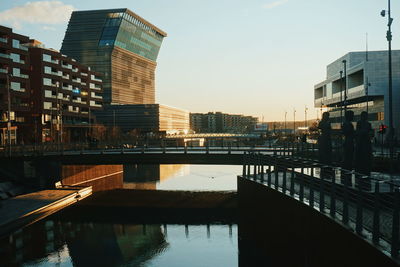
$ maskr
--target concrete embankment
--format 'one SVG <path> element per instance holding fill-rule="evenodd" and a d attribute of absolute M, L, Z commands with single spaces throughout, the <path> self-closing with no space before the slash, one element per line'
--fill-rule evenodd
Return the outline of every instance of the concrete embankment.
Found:
<path fill-rule="evenodd" d="M 32 193 L 22 195 L 4 200 L 0 202 L 0 237 L 8 234 L 28 224 L 30 224 L 41 219 L 74 203 L 89 196 L 92 192 L 91 187 L 86 187 L 84 188 L 72 188 L 66 189 L 44 190 Z"/>
<path fill-rule="evenodd" d="M 91 221 L 95 220 L 106 221 L 111 221 L 147 223 L 200 223 L 219 222 L 234 223 L 237 219 L 236 213 L 237 203 L 237 196 L 236 192 L 206 192 L 172 191 L 142 190 L 130 190 L 118 189 L 116 190 L 97 192 L 90 197 L 65 210 L 57 215 L 66 217 L 69 219 L 75 219 Z"/>

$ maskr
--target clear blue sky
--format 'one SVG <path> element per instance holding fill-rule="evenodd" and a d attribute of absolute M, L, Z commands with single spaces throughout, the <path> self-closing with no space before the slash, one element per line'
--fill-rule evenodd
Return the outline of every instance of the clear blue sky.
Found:
<path fill-rule="evenodd" d="M 380 11 L 387 8 L 387 1 L 367 0 L 232 0 L 146 0 L 139 1 L 125 0 L 104 1 L 98 0 L 29 1 L 19 0 L 8 1 L 0 0 L 0 24 L 13 27 L 14 31 L 42 41 L 48 47 L 60 49 L 71 10 L 83 10 L 126 7 L 141 16 L 168 33 L 168 37 L 164 41 L 159 55 L 156 77 L 156 96 L 157 102 L 183 108 L 193 112 L 219 111 L 259 116 L 264 116 L 264 121 L 283 120 L 285 111 L 288 111 L 288 120 L 293 120 L 293 110 L 297 109 L 296 120 L 304 119 L 304 106 L 308 106 L 309 118 L 316 117 L 316 111 L 313 106 L 313 86 L 324 79 L 327 64 L 350 51 L 364 51 L 367 31 L 370 50 L 387 50 L 387 43 L 385 38 L 387 20 L 379 15 Z M 392 1 L 393 25 L 393 49 L 399 48 L 400 40 L 400 18 L 395 11 L 400 9 L 398 1 Z"/>

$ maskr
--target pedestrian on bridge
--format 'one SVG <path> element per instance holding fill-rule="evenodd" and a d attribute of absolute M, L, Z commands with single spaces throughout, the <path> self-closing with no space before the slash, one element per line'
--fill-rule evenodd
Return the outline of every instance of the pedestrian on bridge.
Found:
<path fill-rule="evenodd" d="M 318 125 L 318 127 L 320 131 L 320 135 L 318 139 L 319 158 L 319 162 L 323 164 L 330 165 L 332 161 L 332 154 L 331 133 L 331 127 L 329 119 L 330 115 L 329 112 L 324 112 L 322 116 L 322 118 Z"/>

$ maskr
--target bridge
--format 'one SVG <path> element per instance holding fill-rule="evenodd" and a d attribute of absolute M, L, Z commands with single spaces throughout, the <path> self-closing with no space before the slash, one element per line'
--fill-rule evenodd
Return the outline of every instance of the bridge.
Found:
<path fill-rule="evenodd" d="M 317 222 L 322 223 L 326 218 L 346 231 L 345 238 L 355 235 L 362 239 L 385 255 L 391 258 L 395 262 L 399 263 L 400 241 L 400 223 L 399 219 L 400 205 L 400 179 L 389 179 L 377 176 L 373 177 L 331 166 L 322 165 L 317 162 L 298 157 L 285 155 L 263 155 L 252 152 L 245 155 L 242 174 L 239 178 L 238 187 L 239 199 L 240 201 L 241 187 L 249 189 L 249 196 L 257 197 L 257 190 L 268 190 L 269 194 L 278 194 L 277 198 L 282 204 L 289 199 L 299 203 L 298 208 L 306 210 L 311 214 L 316 212 L 323 216 L 318 218 Z M 298 223 L 304 226 L 304 222 L 298 222 L 286 223 L 280 218 L 281 227 L 287 224 L 292 228 L 299 229 L 294 223 Z M 259 205 L 273 209 L 273 203 L 265 203 Z M 318 226 L 314 224 L 310 231 L 318 231 Z M 343 246 L 344 239 L 340 243 L 330 240 L 336 245 Z M 262 198 L 257 198 L 252 204 L 260 203 Z M 284 205 L 275 208 L 280 213 Z M 275 221 L 270 216 L 265 223 Z M 378 266 L 387 266 L 383 262 Z M 263 216 L 257 215 L 259 220 Z"/>

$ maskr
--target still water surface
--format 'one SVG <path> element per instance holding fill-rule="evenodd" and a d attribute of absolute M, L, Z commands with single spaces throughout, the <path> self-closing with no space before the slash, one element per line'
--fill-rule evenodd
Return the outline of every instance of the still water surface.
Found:
<path fill-rule="evenodd" d="M 238 248 L 237 225 L 166 225 L 154 224 L 150 225 L 91 223 L 56 221 L 47 219 L 25 228 L 1 240 L 0 249 L 3 266 L 137 266 L 238 266 Z"/>
<path fill-rule="evenodd" d="M 134 165 L 124 166 L 124 183 L 123 187 L 127 189 L 146 189 L 169 190 L 209 191 L 237 191 L 237 175 L 240 175 L 242 171 L 242 166 L 232 165 L 195 165 L 175 164 L 173 165 Z"/>

